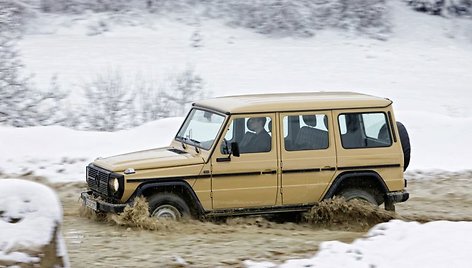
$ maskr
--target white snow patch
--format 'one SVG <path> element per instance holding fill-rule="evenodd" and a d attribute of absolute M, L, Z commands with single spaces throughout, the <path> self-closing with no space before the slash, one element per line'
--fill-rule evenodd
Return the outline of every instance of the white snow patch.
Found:
<path fill-rule="evenodd" d="M 161 147 L 169 145 L 184 118 L 168 118 L 145 124 L 137 128 L 115 132 L 78 131 L 58 126 L 23 128 L 0 127 L 0 139 L 3 152 L 0 156 L 0 171 L 9 174 L 24 174 L 34 171 L 35 175 L 43 176 L 54 182 L 67 181 L 84 181 L 84 171 L 87 164 L 97 158 L 153 148 Z"/>
<path fill-rule="evenodd" d="M 439 221 L 422 224 L 415 222 L 407 222 L 396 220 L 374 226 L 363 238 L 355 240 L 352 244 L 335 241 L 323 242 L 320 246 L 320 250 L 314 257 L 305 259 L 291 259 L 280 265 L 269 262 L 263 262 L 245 261 L 245 265 L 250 268 L 259 268 L 278 267 L 282 268 L 301 267 L 315 267 L 332 268 L 345 267 L 360 268 L 383 267 L 470 267 L 470 245 L 472 241 L 472 237 L 467 235 L 472 232 L 472 222 L 459 222 Z"/>
<path fill-rule="evenodd" d="M 15 179 L 0 179 L 0 261 L 13 261 L 23 263 L 35 262 L 39 261 L 38 257 L 28 255 L 27 253 L 21 252 L 22 249 L 35 250 L 39 250 L 53 239 L 54 229 L 62 223 L 62 206 L 55 192 L 47 186 L 34 182 Z M 57 256 L 62 256 L 67 260 L 67 255 L 64 242 L 62 236 L 59 231 L 57 238 L 58 250 Z"/>

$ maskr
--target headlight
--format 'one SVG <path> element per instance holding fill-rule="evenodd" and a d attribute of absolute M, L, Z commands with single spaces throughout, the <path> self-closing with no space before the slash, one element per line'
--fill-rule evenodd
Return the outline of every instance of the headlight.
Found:
<path fill-rule="evenodd" d="M 117 192 L 119 189 L 119 180 L 116 178 L 110 178 L 109 182 L 109 186 L 110 188 L 113 192 Z"/>

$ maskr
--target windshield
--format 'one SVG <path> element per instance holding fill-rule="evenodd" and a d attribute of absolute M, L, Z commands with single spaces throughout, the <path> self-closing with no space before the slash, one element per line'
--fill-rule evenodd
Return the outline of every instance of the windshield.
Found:
<path fill-rule="evenodd" d="M 191 145 L 197 146 L 203 149 L 208 150 L 211 148 L 223 123 L 224 123 L 225 118 L 223 115 L 217 114 L 213 112 L 193 109 L 190 113 L 177 135 L 176 138 L 178 140 Z"/>

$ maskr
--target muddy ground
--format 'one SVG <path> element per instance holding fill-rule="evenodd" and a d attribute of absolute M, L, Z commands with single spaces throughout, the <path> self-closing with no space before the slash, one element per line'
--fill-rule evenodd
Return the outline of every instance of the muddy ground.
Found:
<path fill-rule="evenodd" d="M 397 205 L 397 214 L 386 213 L 366 208 L 361 204 L 347 205 L 337 201 L 314 208 L 313 213 L 323 219 L 310 218 L 306 221 L 277 223 L 260 217 L 234 218 L 212 222 L 193 221 L 175 224 L 151 224 L 140 222 L 143 227 L 136 227 L 135 222 L 121 218 L 96 219 L 83 209 L 78 201 L 79 194 L 85 187 L 84 183 L 53 184 L 62 201 L 64 209 L 64 221 L 62 230 L 67 246 L 71 267 L 244 267 L 243 260 L 268 260 L 279 262 L 289 259 L 314 256 L 321 241 L 334 240 L 349 242 L 364 235 L 366 230 L 375 223 L 395 218 L 425 222 L 433 220 L 472 220 L 472 175 L 472 171 L 455 173 L 437 172 L 411 172 L 407 174 L 410 199 L 405 203 Z M 43 181 L 45 179 L 29 177 L 28 179 Z M 352 214 L 345 214 L 347 210 Z"/>

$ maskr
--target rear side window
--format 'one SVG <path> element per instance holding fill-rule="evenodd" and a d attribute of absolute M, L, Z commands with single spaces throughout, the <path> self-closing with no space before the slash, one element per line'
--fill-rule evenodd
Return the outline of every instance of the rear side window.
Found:
<path fill-rule="evenodd" d="M 343 148 L 349 149 L 360 148 L 390 147 L 392 143 L 391 134 L 386 114 L 378 112 L 380 113 L 347 113 L 339 115 L 338 119 L 341 136 L 341 140 Z"/>

